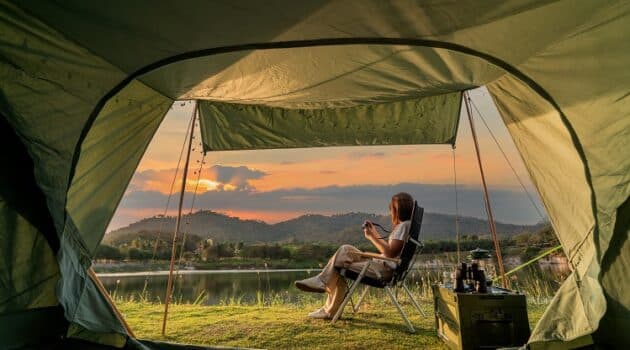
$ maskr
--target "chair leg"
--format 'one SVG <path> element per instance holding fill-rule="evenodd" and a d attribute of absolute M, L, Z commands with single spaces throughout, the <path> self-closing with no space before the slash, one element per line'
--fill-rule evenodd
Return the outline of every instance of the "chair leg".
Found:
<path fill-rule="evenodd" d="M 351 305 L 352 310 L 356 309 L 355 308 L 354 302 L 353 301 L 352 296 L 350 296 L 350 300 L 349 301 Z M 349 289 L 351 288 L 353 283 L 349 283 L 349 285 L 347 282 L 347 290 L 351 290 Z"/>
<path fill-rule="evenodd" d="M 426 318 L 427 316 L 425 312 L 421 309 L 418 303 L 414 297 L 411 292 L 408 288 L 405 283 L 402 283 L 402 286 L 405 291 L 411 300 L 413 304 L 418 311 L 421 315 L 422 316 Z"/>
<path fill-rule="evenodd" d="M 369 290 L 369 286 L 366 285 L 356 305 L 353 309 L 353 312 L 356 313 L 359 309 L 365 297 Z"/>
<path fill-rule="evenodd" d="M 371 262 L 367 262 L 356 279 L 350 288 L 342 303 L 331 321 L 331 324 L 334 324 L 340 317 L 343 312 L 343 310 L 352 296 L 352 295 L 360 283 L 360 282 L 364 276 Z"/>
<path fill-rule="evenodd" d="M 394 295 L 394 294 L 389 286 L 386 286 L 385 289 L 386 291 L 390 297 L 393 303 L 397 308 L 411 333 L 415 333 L 415 329 L 414 328 L 409 320 L 401 307 L 397 301 L 395 296 Z"/>

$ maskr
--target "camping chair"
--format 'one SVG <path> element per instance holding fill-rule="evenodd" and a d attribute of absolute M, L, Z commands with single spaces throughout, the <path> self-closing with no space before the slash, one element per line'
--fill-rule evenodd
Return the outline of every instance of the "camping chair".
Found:
<path fill-rule="evenodd" d="M 396 259 L 386 258 L 374 253 L 359 253 L 361 256 L 369 258 L 368 263 L 359 272 L 344 268 L 338 268 L 339 273 L 348 281 L 352 281 L 341 305 L 331 322 L 332 325 L 339 319 L 344 309 L 348 302 L 352 302 L 352 296 L 360 283 L 366 286 L 356 305 L 353 305 L 353 312 L 357 312 L 362 302 L 370 287 L 385 289 L 390 298 L 400 313 L 408 328 L 411 333 L 415 333 L 415 330 L 405 313 L 398 302 L 393 289 L 400 287 L 404 290 L 421 316 L 426 317 L 426 314 L 422 310 L 405 283 L 405 280 L 409 270 L 413 265 L 417 256 L 416 252 L 420 252 L 424 245 L 418 239 L 421 227 L 424 209 L 414 201 L 414 207 L 412 213 L 412 219 L 407 240 L 404 245 L 400 258 Z M 371 263 L 374 263 L 373 259 L 389 260 L 394 261 L 398 264 L 396 269 L 389 280 L 367 276 L 366 273 Z"/>

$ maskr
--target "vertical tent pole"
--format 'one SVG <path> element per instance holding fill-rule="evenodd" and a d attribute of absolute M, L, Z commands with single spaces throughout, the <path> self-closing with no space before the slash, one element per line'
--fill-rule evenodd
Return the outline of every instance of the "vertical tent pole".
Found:
<path fill-rule="evenodd" d="M 165 301 L 165 307 L 162 328 L 162 335 L 165 335 L 167 317 L 172 288 L 172 282 L 174 264 L 176 253 L 176 244 L 178 233 L 180 228 L 184 195 L 189 164 L 192 145 L 194 132 L 195 120 L 197 113 L 197 102 L 195 102 L 190 130 L 190 134 L 185 164 L 183 170 L 182 182 L 178 206 L 178 213 L 176 221 L 176 225 L 173 237 L 171 257 L 169 268 L 169 273 Z"/>
<path fill-rule="evenodd" d="M 480 151 L 472 117 L 468 92 L 464 92 L 463 96 L 466 108 L 468 120 L 470 124 L 472 137 L 474 142 L 475 150 L 482 181 L 484 193 L 484 199 L 488 217 L 488 221 L 493 240 L 503 287 L 508 289 L 508 282 L 505 275 L 500 247 L 497 235 L 496 229 L 486 183 L 484 172 L 480 155 Z"/>
<path fill-rule="evenodd" d="M 459 265 L 461 262 L 460 238 L 459 222 L 458 195 L 457 182 L 456 161 L 455 148 L 455 144 L 453 144 L 452 147 L 453 171 L 454 186 L 455 198 L 455 224 L 456 234 L 457 256 L 457 261 Z"/>

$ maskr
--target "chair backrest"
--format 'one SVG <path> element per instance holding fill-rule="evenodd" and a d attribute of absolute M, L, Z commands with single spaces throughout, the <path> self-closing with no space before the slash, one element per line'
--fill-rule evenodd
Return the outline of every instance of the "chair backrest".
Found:
<path fill-rule="evenodd" d="M 407 274 L 418 247 L 413 243 L 408 238 L 403 247 L 400 257 L 401 261 L 394 273 L 391 284 L 393 285 L 400 281 L 404 280 Z M 408 237 L 418 241 L 421 229 L 424 210 L 422 207 L 418 206 L 417 201 L 414 201 L 414 207 L 412 212 L 411 225 L 410 225 Z"/>

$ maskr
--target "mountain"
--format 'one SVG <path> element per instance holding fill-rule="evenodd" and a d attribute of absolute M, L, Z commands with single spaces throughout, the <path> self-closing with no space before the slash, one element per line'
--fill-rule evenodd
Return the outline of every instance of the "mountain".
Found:
<path fill-rule="evenodd" d="M 282 238 L 273 232 L 271 225 L 261 221 L 249 220 L 242 220 L 235 217 L 231 217 L 211 211 L 199 211 L 182 217 L 181 230 L 189 232 L 205 238 L 211 238 L 217 241 L 243 241 L 247 242 L 258 241 L 268 242 L 280 240 Z M 105 242 L 119 234 L 139 232 L 142 231 L 165 232 L 171 232 L 174 230 L 176 221 L 175 217 L 165 216 L 161 215 L 143 219 L 124 227 L 111 232 L 104 237 Z"/>
<path fill-rule="evenodd" d="M 211 211 L 200 211 L 182 217 L 182 231 L 186 230 L 203 238 L 210 238 L 216 241 L 249 242 L 281 242 L 285 241 L 353 243 L 364 241 L 361 228 L 362 223 L 366 220 L 378 223 L 387 228 L 391 226 L 388 216 L 364 213 L 348 213 L 329 216 L 313 214 L 304 215 L 293 219 L 273 224 L 252 220 L 244 220 Z M 443 240 L 455 238 L 455 216 L 446 214 L 424 213 L 421 237 L 425 240 Z M 163 232 L 172 232 L 175 225 L 175 218 L 166 216 L 156 216 L 141 220 L 107 234 L 104 239 L 104 243 L 114 240 L 117 236 L 144 231 Z M 475 235 L 482 236 L 489 234 L 487 221 L 470 217 L 459 217 L 460 235 Z M 535 232 L 541 225 L 516 225 L 496 222 L 497 231 L 500 236 L 510 236 L 525 232 Z M 380 232 L 384 237 L 388 233 Z"/>

